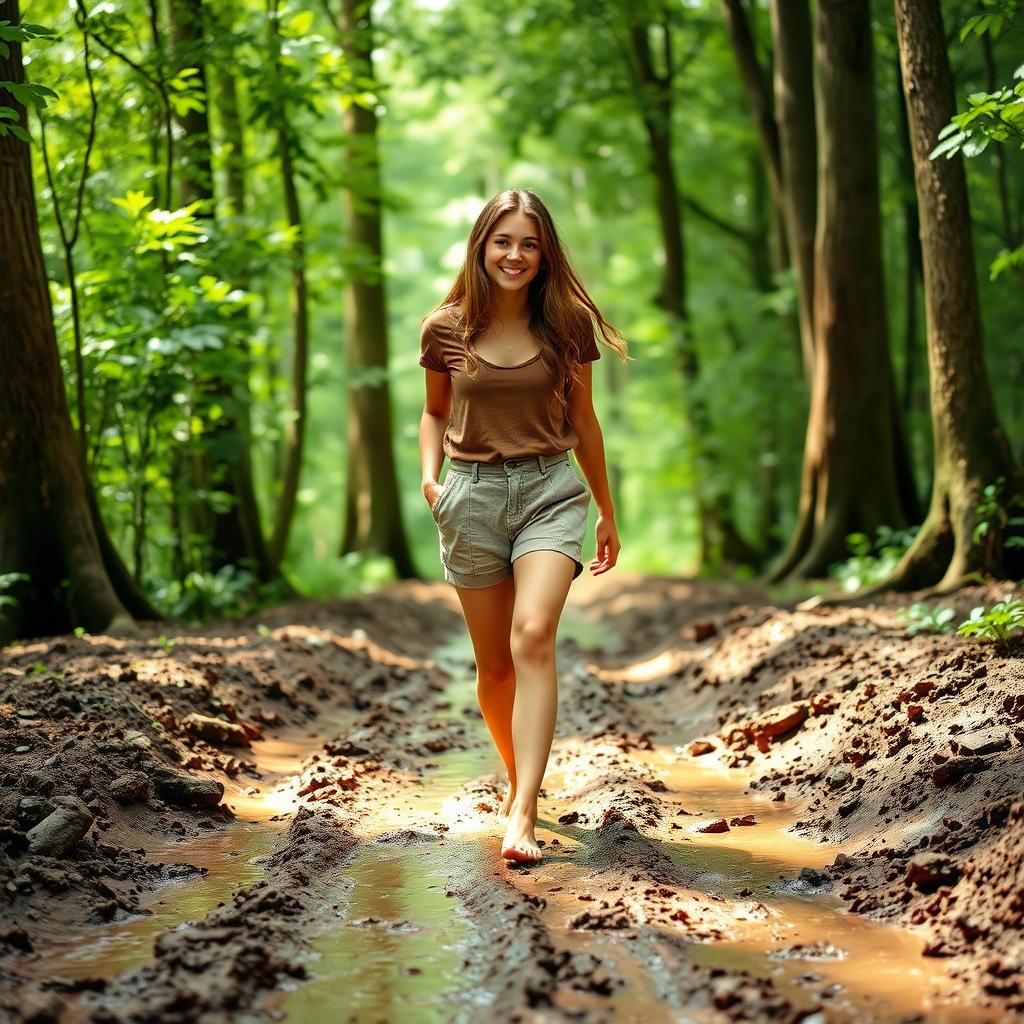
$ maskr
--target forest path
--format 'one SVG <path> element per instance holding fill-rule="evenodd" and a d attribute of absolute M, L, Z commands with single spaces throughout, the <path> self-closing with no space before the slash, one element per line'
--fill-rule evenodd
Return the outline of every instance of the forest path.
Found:
<path fill-rule="evenodd" d="M 169 655 L 200 660 L 213 689 L 230 677 L 234 690 L 211 699 L 239 721 L 265 721 L 223 798 L 235 815 L 224 821 L 111 814 L 103 843 L 143 850 L 149 863 L 192 865 L 206 872 L 137 887 L 143 915 L 117 912 L 108 925 L 85 919 L 58 937 L 37 926 L 35 951 L 15 965 L 26 1007 L 50 1005 L 60 1020 L 192 1019 L 201 1012 L 228 1020 L 255 1020 L 282 1013 L 290 1020 L 586 1020 L 996 1021 L 1009 1007 L 976 999 L 976 964 L 922 954 L 932 933 L 847 912 L 858 891 L 875 897 L 871 909 L 893 919 L 917 894 L 892 867 L 887 825 L 878 813 L 858 827 L 848 776 L 860 766 L 840 754 L 844 678 L 820 673 L 823 656 L 851 663 L 845 641 L 860 641 L 866 659 L 891 660 L 901 641 L 858 609 L 798 615 L 767 605 L 752 589 L 633 577 L 579 581 L 559 632 L 560 723 L 540 803 L 543 864 L 516 868 L 500 860 L 499 763 L 476 706 L 472 651 L 450 590 L 409 583 L 338 607 L 303 605 L 178 641 Z M 217 767 L 219 742 L 195 739 L 195 726 L 185 739 L 193 769 Z M 230 650 L 263 644 L 264 672 L 230 672 Z M 947 790 L 936 804 L 895 821 L 905 830 L 950 817 Z M 801 672 L 827 684 L 802 703 Z M 182 733 L 180 707 L 166 731 Z M 843 875 L 863 868 L 863 884 Z"/>

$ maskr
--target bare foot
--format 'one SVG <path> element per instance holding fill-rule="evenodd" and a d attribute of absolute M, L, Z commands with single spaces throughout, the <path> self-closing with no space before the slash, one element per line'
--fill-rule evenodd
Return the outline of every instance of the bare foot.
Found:
<path fill-rule="evenodd" d="M 537 843 L 534 831 L 535 821 L 530 815 L 514 809 L 509 815 L 509 822 L 502 845 L 501 854 L 503 858 L 522 863 L 539 863 L 542 858 L 541 849 Z"/>

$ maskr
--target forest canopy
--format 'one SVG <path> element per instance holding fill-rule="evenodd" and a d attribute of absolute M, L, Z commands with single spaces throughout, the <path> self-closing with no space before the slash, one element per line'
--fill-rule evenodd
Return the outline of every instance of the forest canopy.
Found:
<path fill-rule="evenodd" d="M 167 615 L 199 619 L 245 611 L 293 595 L 349 594 L 393 578 L 436 575 L 436 537 L 422 493 L 416 438 L 424 388 L 416 344 L 422 317 L 440 301 L 464 260 L 467 231 L 487 198 L 518 185 L 544 196 L 589 292 L 631 344 L 628 363 L 606 349 L 593 374 L 625 567 L 650 571 L 838 581 L 839 586 L 952 587 L 980 575 L 1020 577 L 1024 539 L 1024 66 L 1024 5 L 1011 2 L 773 3 L 733 0 L 477 3 L 333 0 L 322 5 L 176 0 L 119 3 L 0 4 L 0 160 L 5 288 L 2 302 L 0 635 L 9 638 Z"/>

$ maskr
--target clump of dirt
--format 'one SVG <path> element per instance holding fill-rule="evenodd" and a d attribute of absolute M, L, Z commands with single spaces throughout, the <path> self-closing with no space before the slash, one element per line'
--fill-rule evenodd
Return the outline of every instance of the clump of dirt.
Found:
<path fill-rule="evenodd" d="M 593 657 L 591 675 L 612 697 L 591 697 L 593 706 L 621 709 L 615 718 L 660 744 L 681 744 L 691 758 L 708 758 L 755 774 L 751 789 L 806 806 L 796 829 L 801 835 L 850 848 L 823 872 L 805 869 L 799 885 L 838 892 L 857 913 L 929 928 L 926 955 L 955 958 L 955 972 L 983 1005 L 1014 1012 L 1024 1006 L 1024 941 L 1020 927 L 1024 902 L 1024 846 L 1019 839 L 1020 806 L 1024 788 L 1024 673 L 1020 657 L 961 637 L 923 634 L 908 636 L 894 611 L 916 600 L 916 595 L 890 595 L 870 607 L 827 607 L 800 612 L 753 599 L 750 589 L 704 586 L 691 611 L 665 598 L 690 584 L 645 579 L 648 588 L 639 604 L 649 648 L 629 647 L 628 656 Z M 612 591 L 594 597 L 587 612 L 612 630 L 640 628 L 637 608 L 620 609 L 624 598 Z M 962 612 L 1006 597 L 1007 585 L 965 589 L 946 601 Z M 665 628 L 655 641 L 654 620 Z"/>
<path fill-rule="evenodd" d="M 225 798 L 263 780 L 252 754 L 252 743 L 346 708 L 362 726 L 337 744 L 356 753 L 353 772 L 340 770 L 349 760 L 336 757 L 330 787 L 318 793 L 320 774 L 312 766 L 304 795 L 323 800 L 378 772 L 382 787 L 395 785 L 395 778 L 361 754 L 361 741 L 384 750 L 403 712 L 402 688 L 413 682 L 419 702 L 440 686 L 438 671 L 423 660 L 458 617 L 447 602 L 410 599 L 400 584 L 383 595 L 329 604 L 304 602 L 245 620 L 167 636 L 168 625 L 144 627 L 140 638 L 62 637 L 6 648 L 0 670 L 0 950 L 1 1009 L 17 1019 L 55 1019 L 62 1002 L 57 993 L 107 989 L 104 979 L 77 982 L 32 978 L 31 962 L 56 942 L 147 911 L 140 902 L 147 893 L 173 880 L 202 873 L 192 865 L 151 862 L 145 849 L 155 840 L 183 840 L 229 826 L 235 820 Z M 153 970 L 110 990 L 110 1000 L 123 1004 L 131 991 L 151 990 L 146 1006 L 182 998 L 182 1019 L 193 1019 L 201 988 L 210 1006 L 228 1005 L 239 977 L 253 978 L 252 991 L 272 986 L 279 975 L 271 935 L 235 942 L 234 934 L 287 914 L 305 897 L 290 866 L 278 886 L 256 885 L 234 906 L 187 931 L 162 938 Z M 208 954 L 229 964 L 215 976 L 204 968 L 195 992 L 176 983 Z M 311 852 L 338 845 L 324 834 L 310 839 L 308 827 L 297 818 L 291 830 L 305 829 Z M 410 761 L 427 759 L 429 748 L 408 751 Z M 400 608 L 403 628 L 397 637 L 392 625 Z M 373 799 L 362 784 L 364 802 Z"/>
<path fill-rule="evenodd" d="M 474 931 L 463 968 L 484 998 L 511 1019 L 618 1019 L 622 992 L 711 1021 L 827 1019 L 827 990 L 782 990 L 771 977 L 694 962 L 694 947 L 737 939 L 770 918 L 770 885 L 839 894 L 854 911 L 928 930 L 927 955 L 947 958 L 976 1001 L 1006 1015 L 1021 1009 L 1022 817 L 1024 689 L 1018 659 L 957 637 L 905 635 L 893 611 L 912 596 L 865 607 L 797 610 L 774 603 L 755 588 L 623 575 L 586 581 L 577 594 L 581 611 L 627 645 L 619 654 L 585 652 L 568 640 L 559 649 L 559 725 L 544 805 L 556 807 L 541 866 L 508 867 L 498 859 L 470 877 L 453 865 L 447 888 Z M 0 1008 L 15 1020 L 56 1021 L 71 996 L 93 1022 L 271 1017 L 268 994 L 312 971 L 312 942 L 320 930 L 340 925 L 344 868 L 366 850 L 443 849 L 462 819 L 494 814 L 505 792 L 498 776 L 470 777 L 445 814 L 413 812 L 438 762 L 488 743 L 476 706 L 457 710 L 431 654 L 442 637 L 465 628 L 451 587 L 410 583 L 346 602 L 307 602 L 168 638 L 165 626 L 130 640 L 64 637 L 10 648 L 0 668 L 0 933 Z M 146 849 L 237 825 L 227 805 L 275 780 L 259 759 L 262 742 L 301 733 L 309 742 L 289 779 L 297 806 L 259 877 L 206 917 L 158 937 L 152 963 L 113 976 L 73 979 L 31 971 L 61 930 L 80 935 L 141 912 L 147 893 L 196 868 L 159 863 Z M 702 861 L 700 844 L 755 833 L 771 807 L 798 804 L 798 833 L 844 852 L 769 883 L 753 857 L 716 872 Z M 651 763 L 672 749 L 680 760 L 740 773 L 761 801 L 757 815 L 731 812 L 667 786 Z M 775 958 L 825 962 L 841 954 L 827 943 L 789 944 L 772 951 Z M 363 917 L 345 925 L 400 930 L 402 922 Z M 957 595 L 964 609 L 993 600 L 991 590 Z"/>

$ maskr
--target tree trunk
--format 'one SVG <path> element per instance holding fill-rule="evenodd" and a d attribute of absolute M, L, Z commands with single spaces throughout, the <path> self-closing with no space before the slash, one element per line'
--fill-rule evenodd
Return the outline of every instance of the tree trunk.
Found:
<path fill-rule="evenodd" d="M 814 348 L 813 298 L 814 294 L 814 250 L 817 192 L 817 158 L 811 21 L 807 0 L 771 0 L 771 16 L 774 56 L 774 78 L 775 118 L 778 130 L 782 203 L 790 256 L 796 276 L 801 343 L 806 379 L 813 378 Z"/>
<path fill-rule="evenodd" d="M 352 102 L 345 107 L 344 122 L 348 189 L 345 193 L 351 259 L 347 267 L 346 318 L 349 339 L 347 372 L 349 378 L 347 449 L 348 469 L 340 553 L 376 551 L 392 558 L 398 578 L 417 577 L 402 522 L 392 434 L 390 391 L 387 379 L 388 357 L 386 302 L 382 270 L 381 181 L 375 109 Z M 371 4 L 366 0 L 342 0 L 338 25 L 342 47 L 356 77 L 373 81 Z"/>
<path fill-rule="evenodd" d="M 0 266 L 0 350 L 4 358 L 4 371 L 0 376 L 0 574 L 23 573 L 30 577 L 5 592 L 16 602 L 0 604 L 0 641 L 63 632 L 78 622 L 93 632 L 134 629 L 132 620 L 115 591 L 105 567 L 90 512 L 80 453 L 74 436 L 60 367 L 48 288 L 40 242 L 29 145 L 8 134 L 0 138 Z M 10 42 L 7 56 L 0 54 L 0 79 L 22 84 L 24 76 L 20 43 Z M 17 111 L 19 124 L 26 126 L 25 108 L 6 90 L 0 89 L 0 103 Z M 18 0 L 10 0 L 4 13 L 13 25 L 20 23 Z"/>
<path fill-rule="evenodd" d="M 641 118 L 648 137 L 651 168 L 655 179 L 658 220 L 664 252 L 664 264 L 656 302 L 667 315 L 673 336 L 677 338 L 678 365 L 684 388 L 690 393 L 684 397 L 690 459 L 695 470 L 695 499 L 698 511 L 700 544 L 697 563 L 701 569 L 727 555 L 750 551 L 734 524 L 726 496 L 710 494 L 702 482 L 707 439 L 710 429 L 710 418 L 704 402 L 696 392 L 701 365 L 690 327 L 687 303 L 686 259 L 682 205 L 672 156 L 673 84 L 674 71 L 669 25 L 662 23 L 665 71 L 661 74 L 655 69 L 649 34 L 652 26 L 648 21 L 631 20 L 627 31 L 626 56 L 640 108 Z"/>
<path fill-rule="evenodd" d="M 895 0 L 899 52 L 910 128 L 920 219 L 934 448 L 934 483 L 929 511 L 917 538 L 885 585 L 898 589 L 913 589 L 938 583 L 940 591 L 956 587 L 972 572 L 1001 572 L 1000 548 L 974 540 L 978 506 L 985 486 L 1004 476 L 1014 494 L 1022 479 L 997 416 L 985 366 L 968 197 L 962 156 L 930 160 L 939 132 L 956 111 L 939 0 Z"/>
<path fill-rule="evenodd" d="M 249 421 L 248 351 L 241 351 L 241 363 L 226 377 L 205 383 L 203 401 L 220 405 L 224 411 L 216 426 L 209 429 L 199 463 L 200 472 L 210 486 L 230 495 L 230 506 L 224 512 L 211 511 L 201 517 L 208 521 L 211 544 L 209 566 L 214 572 L 227 565 L 244 565 L 264 584 L 279 576 L 265 543 L 253 483 Z M 196 215 L 215 218 L 209 111 L 210 97 L 206 64 L 206 13 L 202 0 L 171 0 L 170 9 L 175 69 L 196 68 L 196 79 L 207 100 L 201 110 L 190 109 L 176 118 L 181 130 L 179 178 L 182 205 L 204 199 L 209 207 Z M 242 138 L 237 116 L 237 105 L 225 101 L 222 95 L 221 110 L 227 112 L 225 128 L 233 132 L 232 141 L 239 146 Z M 234 152 L 229 169 L 229 183 L 239 188 L 240 153 Z M 244 191 L 231 197 L 237 202 L 244 202 Z"/>
<path fill-rule="evenodd" d="M 743 0 L 722 0 L 722 6 L 732 45 L 748 99 L 771 196 L 773 234 L 775 249 L 774 260 L 780 268 L 787 266 L 789 261 L 785 225 L 779 135 L 773 108 L 771 77 L 762 67 L 757 53 L 754 35 Z"/>
<path fill-rule="evenodd" d="M 845 535 L 856 530 L 874 536 L 879 526 L 905 527 L 915 512 L 899 476 L 906 463 L 890 360 L 882 265 L 870 12 L 868 0 L 819 0 L 815 57 L 819 155 L 814 314 L 815 362 L 798 519 L 791 542 L 772 578 L 821 576 L 846 554 Z"/>

